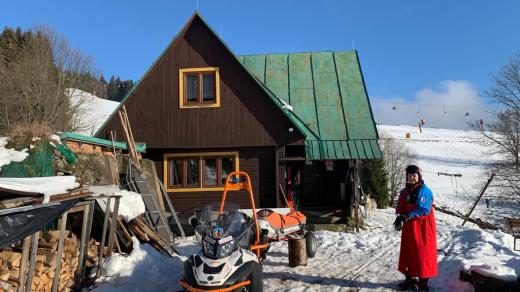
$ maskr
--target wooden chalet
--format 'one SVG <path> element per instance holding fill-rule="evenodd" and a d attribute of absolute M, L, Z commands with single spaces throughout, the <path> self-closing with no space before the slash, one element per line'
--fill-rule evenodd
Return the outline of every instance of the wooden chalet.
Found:
<path fill-rule="evenodd" d="M 148 144 L 144 158 L 153 159 L 177 211 L 190 211 L 220 200 L 226 174 L 236 169 L 248 172 L 251 176 L 257 207 L 280 207 L 285 205 L 282 193 L 296 191 L 302 209 L 345 209 L 350 215 L 355 196 L 356 160 L 381 158 L 377 132 L 356 51 L 322 52 L 236 56 L 208 25 L 198 13 L 194 13 L 178 34 L 122 102 L 127 109 L 135 140 Z M 102 138 L 110 136 L 110 130 L 116 134 L 117 139 L 123 139 L 122 129 L 116 112 L 107 121 L 95 135 Z M 234 195 L 230 198 L 243 207 L 248 208 L 247 197 Z"/>

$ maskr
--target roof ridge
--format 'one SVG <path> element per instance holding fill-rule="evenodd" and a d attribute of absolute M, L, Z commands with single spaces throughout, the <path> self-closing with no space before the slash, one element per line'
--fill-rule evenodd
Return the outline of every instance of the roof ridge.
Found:
<path fill-rule="evenodd" d="M 238 57 L 261 56 L 262 55 L 285 55 L 302 54 L 309 53 L 307 54 L 318 53 L 328 53 L 347 52 L 357 52 L 357 50 L 324 50 L 322 51 L 310 51 L 290 52 L 284 52 L 266 53 L 248 54 L 244 54 L 236 55 Z"/>

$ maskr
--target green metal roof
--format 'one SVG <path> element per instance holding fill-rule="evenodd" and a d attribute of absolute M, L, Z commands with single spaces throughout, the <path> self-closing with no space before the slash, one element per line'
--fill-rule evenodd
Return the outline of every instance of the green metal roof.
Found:
<path fill-rule="evenodd" d="M 336 52 L 325 52 L 278 54 L 270 54 L 239 56 L 239 60 L 262 85 L 267 92 L 279 100 L 278 104 L 286 112 L 290 112 L 289 117 L 306 136 L 305 146 L 307 158 L 312 160 L 335 159 L 370 159 L 383 157 L 377 141 L 378 136 L 356 51 L 338 51 Z"/>
<path fill-rule="evenodd" d="M 118 149 L 127 150 L 127 143 L 119 142 L 114 141 L 114 142 L 100 138 L 92 137 L 76 133 L 68 132 L 64 132 L 59 134 L 60 139 L 66 139 L 81 142 L 89 143 L 102 146 L 109 147 L 113 146 Z M 142 143 L 136 143 L 136 152 L 146 152 L 146 144 Z"/>

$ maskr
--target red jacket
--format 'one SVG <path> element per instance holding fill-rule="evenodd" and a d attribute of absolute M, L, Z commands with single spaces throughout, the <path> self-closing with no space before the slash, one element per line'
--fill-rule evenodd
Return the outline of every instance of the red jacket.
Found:
<path fill-rule="evenodd" d="M 432 204 L 432 192 L 425 184 L 418 184 L 411 189 L 407 188 L 402 190 L 398 201 L 396 212 L 399 214 L 405 214 L 411 217 L 403 224 L 401 239 L 400 253 L 398 270 L 403 273 L 413 277 L 430 278 L 438 275 L 437 260 L 436 227 L 435 223 L 434 210 Z"/>

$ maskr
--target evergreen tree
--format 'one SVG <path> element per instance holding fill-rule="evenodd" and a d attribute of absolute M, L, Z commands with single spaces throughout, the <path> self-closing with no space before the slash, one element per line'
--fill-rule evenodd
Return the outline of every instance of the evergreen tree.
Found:
<path fill-rule="evenodd" d="M 0 59 L 6 64 L 13 62 L 18 55 L 22 52 L 27 45 L 33 38 L 33 34 L 31 30 L 25 32 L 18 26 L 15 31 L 9 27 L 5 27 L 0 36 Z"/>
<path fill-rule="evenodd" d="M 117 90 L 118 92 L 116 81 L 114 76 L 111 76 L 111 77 L 107 86 L 107 99 L 111 100 L 115 100 L 115 99 L 117 95 Z"/>
<path fill-rule="evenodd" d="M 374 159 L 372 160 L 364 160 L 361 169 L 361 183 L 365 194 L 370 194 L 371 198 L 375 199 L 377 203 L 378 208 L 386 208 L 389 204 L 389 198 L 387 182 L 387 178 L 386 174 L 384 170 L 384 163 L 382 159 Z"/>
<path fill-rule="evenodd" d="M 134 84 L 133 80 L 129 79 L 130 80 L 122 80 L 118 77 L 112 76 L 109 81 L 107 87 L 107 99 L 116 101 L 120 102 L 132 88 Z"/>

